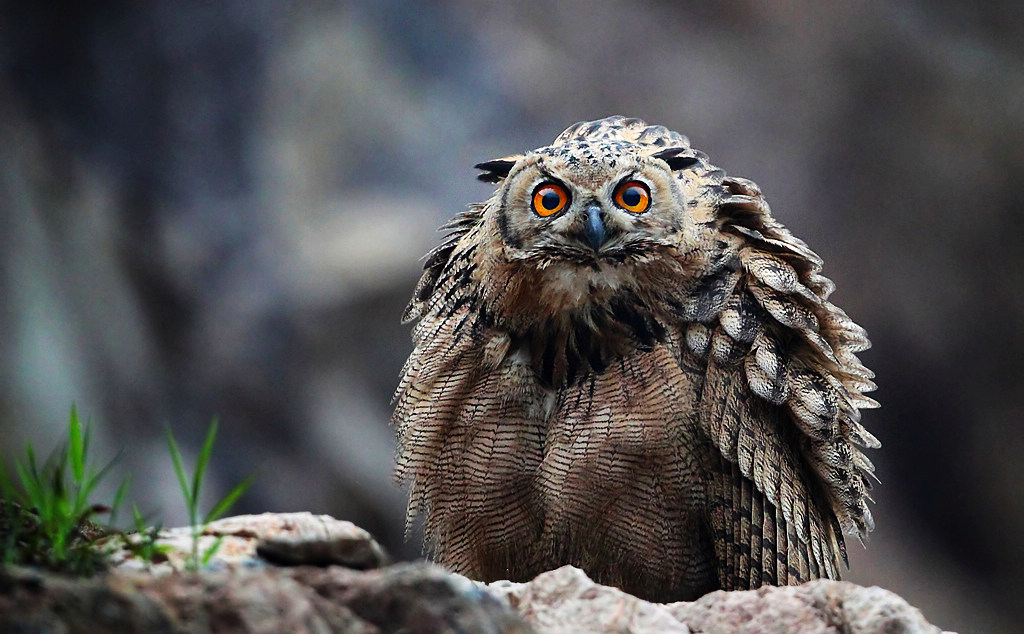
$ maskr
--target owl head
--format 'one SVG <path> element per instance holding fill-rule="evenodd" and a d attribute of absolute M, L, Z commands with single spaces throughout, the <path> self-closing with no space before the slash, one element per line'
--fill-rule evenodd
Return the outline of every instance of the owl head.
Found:
<path fill-rule="evenodd" d="M 543 295 L 543 307 L 552 313 L 605 302 L 625 291 L 652 290 L 645 278 L 652 276 L 679 278 L 682 259 L 703 241 L 702 193 L 695 187 L 709 169 L 705 155 L 691 149 L 685 137 L 660 126 L 648 126 L 638 119 L 613 118 L 571 126 L 550 145 L 526 153 L 478 164 L 481 180 L 500 184 L 493 198 L 482 208 L 483 221 L 499 239 L 500 254 L 511 266 L 494 265 L 494 274 L 504 280 L 518 276 L 532 292 Z"/>
<path fill-rule="evenodd" d="M 673 148 L 653 153 L 643 146 L 623 140 L 576 140 L 537 149 L 515 159 L 502 159 L 476 165 L 486 171 L 480 178 L 484 180 L 501 179 L 499 229 L 512 257 L 561 259 L 583 265 L 617 262 L 643 255 L 656 246 L 669 246 L 686 225 L 685 198 L 673 171 L 699 162 L 694 156 L 680 156 L 683 148 Z"/>

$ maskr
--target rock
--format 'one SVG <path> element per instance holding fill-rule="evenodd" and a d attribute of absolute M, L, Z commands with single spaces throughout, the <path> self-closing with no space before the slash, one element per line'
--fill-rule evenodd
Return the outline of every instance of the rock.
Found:
<path fill-rule="evenodd" d="M 326 515 L 315 516 L 308 513 L 294 513 L 285 515 L 264 514 L 277 518 L 286 518 L 283 525 L 275 525 L 268 521 L 270 530 L 259 536 L 255 552 L 261 557 L 279 565 L 315 565 L 319 566 L 338 565 L 360 570 L 377 568 L 387 564 L 389 559 L 384 550 L 368 532 L 347 521 L 340 521 Z"/>
<path fill-rule="evenodd" d="M 490 592 L 503 600 L 514 609 L 540 634 L 556 634 L 582 632 L 656 632 L 689 634 L 690 630 L 662 605 L 647 602 L 617 589 L 595 583 L 580 569 L 569 565 L 556 570 L 544 573 L 527 583 L 495 582 L 487 586 Z"/>
<path fill-rule="evenodd" d="M 183 634 L 225 632 L 529 632 L 556 634 L 575 632 L 658 633 L 834 633 L 852 634 L 940 632 L 900 597 L 880 588 L 822 580 L 791 587 L 769 587 L 743 592 L 714 592 L 694 601 L 654 605 L 614 588 L 593 583 L 582 570 L 568 566 L 544 573 L 527 583 L 477 583 L 428 563 L 385 565 L 387 557 L 370 534 L 348 522 L 308 513 L 268 514 L 231 517 L 208 525 L 200 538 L 200 553 L 221 538 L 219 550 L 199 572 L 184 572 L 191 546 L 191 528 L 160 530 L 155 542 L 168 550 L 157 562 L 144 562 L 118 541 L 111 541 L 113 565 L 107 574 L 82 580 L 16 567 L 0 570 L 0 632 L 144 632 Z"/>
<path fill-rule="evenodd" d="M 0 572 L 0 632 L 137 633 L 169 634 L 315 632 L 529 632 L 521 620 L 501 603 L 476 586 L 431 564 L 404 564 L 363 572 L 337 566 L 284 568 L 234 568 L 196 573 L 149 574 L 131 569 L 83 580 L 17 568 Z"/>
<path fill-rule="evenodd" d="M 489 590 L 519 612 L 538 634 L 557 634 L 580 631 L 599 632 L 701 632 L 705 634 L 726 633 L 801 633 L 842 634 L 939 633 L 940 629 L 928 623 L 919 611 L 895 594 L 877 587 L 866 588 L 850 583 L 826 580 L 811 581 L 800 586 L 766 587 L 749 591 L 714 591 L 695 601 L 666 604 L 648 603 L 616 589 L 594 583 L 579 569 L 567 566 L 540 575 L 528 583 L 497 582 L 488 585 Z"/>
<path fill-rule="evenodd" d="M 791 632 L 871 634 L 876 633 L 940 633 L 940 629 L 928 623 L 919 611 L 895 594 L 877 587 L 863 587 L 842 581 L 816 580 L 799 586 L 783 587 L 763 587 L 757 590 L 738 592 L 715 591 L 695 601 L 670 604 L 666 606 L 675 616 L 695 630 L 706 632 L 728 632 L 787 633 Z"/>
<path fill-rule="evenodd" d="M 388 556 L 368 532 L 351 523 L 328 516 L 301 512 L 235 516 L 213 522 L 206 526 L 199 539 L 199 552 L 204 552 L 220 538 L 221 543 L 210 563 L 214 568 L 258 567 L 271 563 L 282 565 L 338 565 L 361 570 L 380 567 L 388 563 Z M 147 569 L 156 574 L 183 569 L 191 548 L 191 527 L 161 529 L 155 542 L 168 548 L 166 555 L 154 564 L 142 561 L 125 546 L 115 548 L 112 557 L 114 567 L 124 569 Z M 129 538 L 137 544 L 142 538 L 138 534 Z"/>

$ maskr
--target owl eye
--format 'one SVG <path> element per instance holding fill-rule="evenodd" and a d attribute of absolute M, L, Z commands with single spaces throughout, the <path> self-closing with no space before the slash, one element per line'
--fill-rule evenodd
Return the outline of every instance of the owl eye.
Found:
<path fill-rule="evenodd" d="M 542 217 L 550 216 L 563 210 L 567 205 L 569 201 L 569 197 L 568 193 L 564 187 L 556 183 L 548 182 L 540 185 L 534 192 L 532 205 L 535 212 Z"/>
<path fill-rule="evenodd" d="M 639 214 L 647 210 L 650 204 L 650 192 L 647 185 L 639 181 L 626 181 L 617 188 L 614 195 L 614 200 L 617 205 L 623 209 L 630 212 Z"/>

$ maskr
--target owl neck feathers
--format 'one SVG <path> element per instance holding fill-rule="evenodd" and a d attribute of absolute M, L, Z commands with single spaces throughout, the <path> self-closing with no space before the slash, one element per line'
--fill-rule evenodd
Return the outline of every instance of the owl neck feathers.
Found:
<path fill-rule="evenodd" d="M 499 327 L 511 337 L 510 353 L 519 352 L 519 358 L 528 359 L 540 383 L 548 388 L 570 385 L 591 373 L 600 373 L 617 360 L 637 352 L 649 351 L 666 340 L 680 321 L 708 320 L 720 313 L 739 278 L 738 260 L 724 254 L 700 257 L 699 274 L 691 268 L 695 263 L 667 255 L 622 270 L 574 267 L 566 263 L 540 270 L 494 255 L 491 261 L 481 262 L 474 303 L 485 318 L 480 322 Z"/>
<path fill-rule="evenodd" d="M 661 319 L 634 295 L 624 293 L 605 305 L 593 304 L 530 323 L 513 335 L 513 346 L 527 353 L 540 383 L 548 388 L 572 384 L 591 373 L 601 373 L 616 359 L 627 355 L 634 350 L 652 350 L 655 344 L 664 341 L 667 330 Z"/>

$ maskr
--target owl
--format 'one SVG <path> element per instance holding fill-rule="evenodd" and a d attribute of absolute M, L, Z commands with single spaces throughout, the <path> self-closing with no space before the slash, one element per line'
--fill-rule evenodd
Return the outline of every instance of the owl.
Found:
<path fill-rule="evenodd" d="M 880 445 L 860 423 L 860 410 L 874 407 L 872 374 L 855 355 L 870 346 L 864 330 L 827 299 L 835 285 L 821 274 L 822 260 L 773 217 L 758 187 L 749 180 L 727 176 L 680 133 L 619 116 L 572 125 L 546 147 L 478 164 L 480 179 L 498 186 L 487 202 L 472 205 L 445 225 L 446 237 L 429 254 L 404 318 L 415 321 L 413 349 L 396 392 L 397 478 L 410 484 L 409 521 L 422 517 L 426 554 L 452 570 L 475 579 L 524 581 L 563 564 L 577 565 L 597 581 L 654 601 L 691 600 L 711 590 L 794 584 L 813 578 L 838 578 L 846 558 L 844 533 L 864 538 L 874 525 L 867 503 L 874 468 L 861 449 Z"/>

